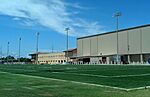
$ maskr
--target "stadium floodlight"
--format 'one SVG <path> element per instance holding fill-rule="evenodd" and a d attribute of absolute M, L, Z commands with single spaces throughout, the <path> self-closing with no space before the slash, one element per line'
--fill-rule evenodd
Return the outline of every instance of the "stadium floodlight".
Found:
<path fill-rule="evenodd" d="M 8 65 L 8 61 L 9 59 L 8 60 L 9 54 L 9 46 L 10 42 L 8 42 L 7 45 L 7 63 Z"/>
<path fill-rule="evenodd" d="M 40 33 L 38 32 L 37 32 L 37 37 L 36 50 L 36 64 L 38 64 L 38 53 L 39 41 L 39 37 Z"/>
<path fill-rule="evenodd" d="M 67 28 L 65 28 L 66 34 L 66 52 L 67 62 L 68 64 L 68 33 L 70 29 L 69 27 Z"/>
<path fill-rule="evenodd" d="M 116 55 L 117 59 L 117 65 L 119 62 L 119 51 L 118 38 L 118 17 L 121 16 L 121 12 L 116 12 L 114 15 L 115 18 L 116 16 L 116 28 L 117 40 L 117 57 Z"/>
<path fill-rule="evenodd" d="M 21 44 L 21 36 L 19 39 L 19 47 L 18 58 L 19 60 L 18 61 L 20 62 L 20 56 Z"/>

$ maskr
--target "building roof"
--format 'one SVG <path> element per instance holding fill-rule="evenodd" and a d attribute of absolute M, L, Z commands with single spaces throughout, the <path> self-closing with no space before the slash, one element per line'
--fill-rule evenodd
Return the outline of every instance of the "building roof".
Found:
<path fill-rule="evenodd" d="M 74 49 L 68 49 L 68 52 L 71 52 L 78 49 L 76 48 L 72 48 Z M 66 50 L 62 52 L 67 52 L 67 50 Z"/>
<path fill-rule="evenodd" d="M 41 54 L 49 54 L 49 52 L 39 52 L 30 54 L 29 55 Z"/>
<path fill-rule="evenodd" d="M 77 40 L 80 39 L 92 37 L 96 36 L 109 34 L 117 32 L 115 31 L 111 31 L 109 32 L 103 33 L 92 35 L 81 37 L 77 38 Z M 135 29 L 143 27 L 147 27 L 150 26 L 150 24 L 145 24 L 147 25 L 138 26 L 124 29 L 118 30 L 118 32 L 124 31 L 128 30 Z"/>
<path fill-rule="evenodd" d="M 61 53 L 65 53 L 63 52 L 40 52 L 36 53 L 29 54 L 31 57 L 31 55 L 42 54 L 52 54 Z"/>

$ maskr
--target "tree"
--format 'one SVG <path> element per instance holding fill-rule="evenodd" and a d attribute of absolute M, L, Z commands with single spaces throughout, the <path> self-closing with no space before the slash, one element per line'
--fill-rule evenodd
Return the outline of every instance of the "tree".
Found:
<path fill-rule="evenodd" d="M 22 57 L 20 58 L 20 62 L 31 62 L 31 59 Z M 19 60 L 19 59 L 18 58 L 18 60 Z"/>

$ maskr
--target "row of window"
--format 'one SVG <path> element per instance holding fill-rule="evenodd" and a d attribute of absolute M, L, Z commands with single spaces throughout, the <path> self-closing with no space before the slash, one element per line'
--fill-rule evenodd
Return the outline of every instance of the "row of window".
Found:
<path fill-rule="evenodd" d="M 56 58 L 65 57 L 65 55 L 54 55 L 50 56 L 40 56 L 37 58 Z"/>
<path fill-rule="evenodd" d="M 62 63 L 67 61 L 65 60 L 51 60 L 49 61 L 38 61 L 40 62 L 49 63 L 49 62 L 53 63 L 57 62 L 55 63 Z"/>

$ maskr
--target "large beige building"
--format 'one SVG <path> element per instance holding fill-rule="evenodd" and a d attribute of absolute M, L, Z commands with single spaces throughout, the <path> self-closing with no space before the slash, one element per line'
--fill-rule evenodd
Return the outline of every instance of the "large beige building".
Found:
<path fill-rule="evenodd" d="M 66 62 L 65 52 L 55 52 L 51 53 L 47 52 L 37 52 L 39 53 L 30 54 L 31 58 L 33 63 L 44 64 L 61 64 L 65 62 Z"/>
<path fill-rule="evenodd" d="M 102 63 L 114 63 L 116 62 L 117 48 L 117 36 L 116 31 L 111 31 L 113 32 L 109 32 L 95 35 L 83 37 L 78 38 L 77 41 L 77 55 L 79 60 L 84 63 L 91 62 L 96 63 L 94 62 Z M 120 61 L 126 63 L 138 62 L 142 63 L 146 63 L 150 58 L 150 43 L 149 45 L 150 39 L 150 25 L 142 25 L 144 26 L 140 26 L 126 29 L 120 30 L 119 29 L 118 36 L 118 53 L 120 57 Z"/>

